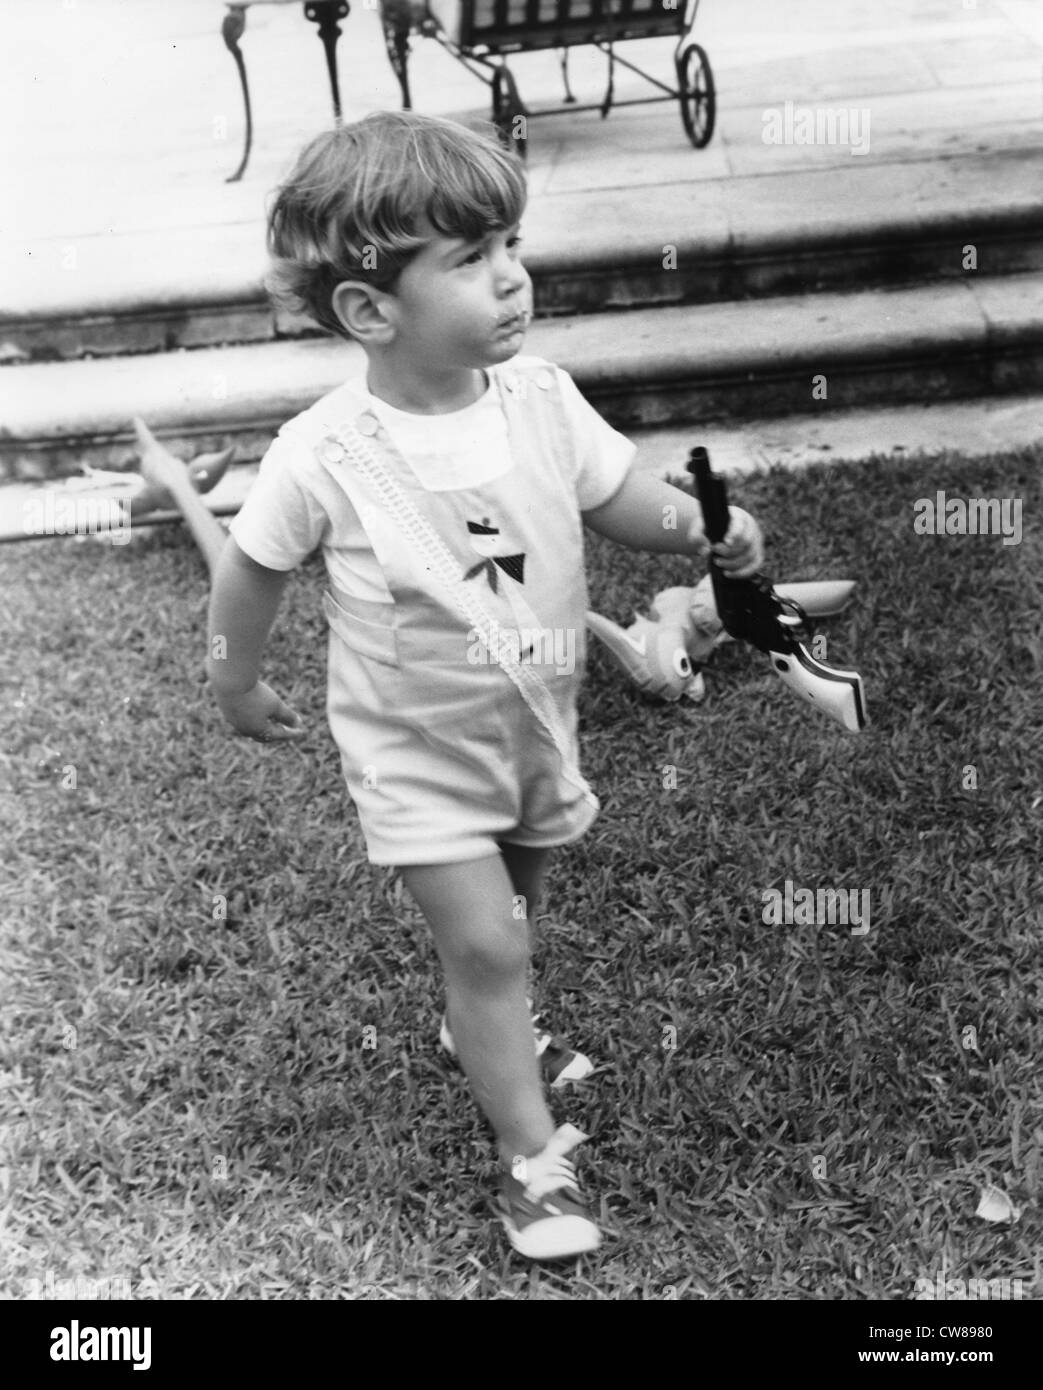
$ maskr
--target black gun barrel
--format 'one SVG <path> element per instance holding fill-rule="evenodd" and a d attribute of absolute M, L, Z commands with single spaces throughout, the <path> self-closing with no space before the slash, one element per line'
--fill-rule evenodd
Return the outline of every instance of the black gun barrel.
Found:
<path fill-rule="evenodd" d="M 741 579 L 729 576 L 721 568 L 712 554 L 709 558 L 709 569 L 717 612 L 725 631 L 734 638 L 748 643 L 765 652 L 788 652 L 793 650 L 793 634 L 781 627 L 778 620 L 783 607 L 774 592 L 771 580 L 763 574 Z M 724 539 L 729 523 L 726 486 L 723 479 L 712 471 L 707 450 L 701 446 L 690 451 L 687 467 L 693 476 L 702 510 L 705 533 L 712 544 Z"/>
<path fill-rule="evenodd" d="M 694 479 L 697 493 L 702 509 L 705 533 L 712 544 L 722 541 L 726 535 L 729 523 L 726 487 L 723 479 L 713 472 L 706 447 L 699 446 L 691 449 L 687 466 Z"/>

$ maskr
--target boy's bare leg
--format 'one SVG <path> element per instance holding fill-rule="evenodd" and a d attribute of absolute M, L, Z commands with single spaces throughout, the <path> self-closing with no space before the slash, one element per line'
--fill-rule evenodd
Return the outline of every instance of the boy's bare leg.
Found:
<path fill-rule="evenodd" d="M 508 1164 L 515 1155 L 531 1156 L 541 1151 L 556 1130 L 545 1100 L 526 997 L 528 942 L 513 916 L 514 883 L 500 854 L 455 864 L 408 866 L 399 872 L 428 922 L 446 975 L 448 1013 L 457 1054 L 481 1107 L 497 1135 L 501 1160 Z"/>
<path fill-rule="evenodd" d="M 553 851 L 548 849 L 537 849 L 503 842 L 500 847 L 512 884 L 514 895 L 524 899 L 530 954 L 530 959 L 536 947 L 536 914 L 542 895 L 542 889 Z"/>

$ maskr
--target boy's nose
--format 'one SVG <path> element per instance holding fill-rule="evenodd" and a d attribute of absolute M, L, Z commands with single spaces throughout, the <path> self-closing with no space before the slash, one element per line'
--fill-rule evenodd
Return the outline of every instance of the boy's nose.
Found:
<path fill-rule="evenodd" d="M 516 258 L 504 253 L 496 266 L 497 282 L 503 294 L 511 294 L 523 289 L 530 283 L 528 274 L 524 267 Z"/>
<path fill-rule="evenodd" d="M 517 299 L 524 302 L 527 298 L 530 288 L 530 280 L 526 273 L 519 274 L 515 272 L 505 276 L 500 282 L 499 289 L 499 298 L 503 300 Z"/>

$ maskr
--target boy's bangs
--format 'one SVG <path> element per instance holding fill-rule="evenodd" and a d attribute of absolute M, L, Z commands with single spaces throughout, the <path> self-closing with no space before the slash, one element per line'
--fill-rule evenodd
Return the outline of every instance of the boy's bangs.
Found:
<path fill-rule="evenodd" d="M 490 232 L 512 226 L 522 218 L 526 200 L 524 174 L 513 166 L 512 156 L 504 153 L 502 158 L 479 163 L 471 160 L 447 162 L 430 182 L 426 211 L 427 219 L 436 231 L 445 236 L 476 242 Z"/>
<path fill-rule="evenodd" d="M 338 284 L 356 279 L 393 294 L 398 278 L 434 233 L 475 243 L 491 233 L 512 227 L 520 220 L 526 203 L 525 170 L 519 159 L 492 138 L 438 117 L 423 117 L 407 112 L 377 112 L 356 123 L 321 133 L 307 145 L 269 207 L 267 232 L 271 265 L 266 283 L 274 302 L 307 315 L 339 336 L 351 337 L 332 302 Z"/>

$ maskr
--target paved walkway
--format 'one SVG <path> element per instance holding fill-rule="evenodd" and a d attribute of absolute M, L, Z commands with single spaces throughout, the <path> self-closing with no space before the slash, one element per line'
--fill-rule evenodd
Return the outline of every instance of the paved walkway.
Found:
<path fill-rule="evenodd" d="M 263 270 L 263 200 L 303 141 L 331 119 L 319 38 L 296 6 L 254 6 L 244 41 L 255 112 L 255 148 L 243 182 L 223 182 L 238 160 L 243 117 L 236 73 L 219 33 L 224 7 L 218 0 L 7 0 L 7 27 L 17 33 L 18 72 L 0 94 L 0 129 L 19 134 L 4 150 L 3 187 L 15 190 L 0 210 L 1 298 L 45 306 L 122 297 L 143 280 L 160 287 L 175 268 L 204 284 Z M 719 93 L 718 130 L 706 151 L 690 149 L 674 103 L 617 110 L 604 122 L 594 112 L 531 122 L 529 176 L 534 202 L 544 214 L 556 195 L 611 189 L 663 186 L 750 178 L 791 169 L 897 164 L 957 154 L 1043 146 L 1043 2 L 1034 0 L 708 0 L 703 0 L 695 34 L 711 54 Z M 339 45 L 346 118 L 398 105 L 398 88 L 386 59 L 377 13 L 356 0 Z M 487 119 L 487 90 L 433 41 L 417 39 L 411 66 L 415 108 L 474 122 Z M 768 121 L 786 121 L 786 105 L 849 111 L 849 143 L 765 143 Z M 560 101 L 558 68 L 553 53 L 520 55 L 512 64 L 524 98 L 533 106 Z M 583 100 L 601 96 L 605 62 L 596 52 L 573 50 L 572 84 Z M 626 44 L 621 51 L 665 80 L 671 75 L 672 39 Z M 618 82 L 620 96 L 641 85 L 624 74 Z M 112 255 L 128 236 L 126 259 Z"/>

